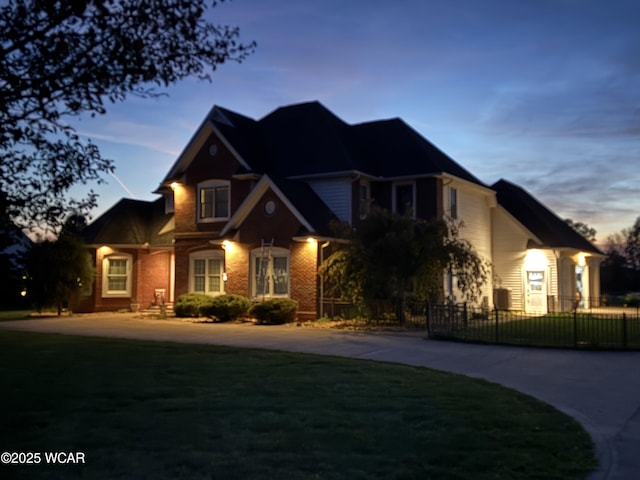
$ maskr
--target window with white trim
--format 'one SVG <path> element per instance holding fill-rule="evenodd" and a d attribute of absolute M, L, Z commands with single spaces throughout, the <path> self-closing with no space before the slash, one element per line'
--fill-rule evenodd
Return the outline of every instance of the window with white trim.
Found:
<path fill-rule="evenodd" d="M 110 255 L 104 258 L 102 264 L 102 279 L 103 283 L 102 294 L 103 297 L 131 297 L 131 292 L 132 278 L 131 274 L 132 270 L 132 256 L 127 254 L 117 254 L 115 255 Z"/>
<path fill-rule="evenodd" d="M 397 183 L 393 185 L 393 212 L 399 215 L 407 216 L 415 218 L 415 183 Z"/>
<path fill-rule="evenodd" d="M 251 256 L 251 297 L 287 297 L 289 294 L 290 272 L 290 253 L 287 249 L 276 247 L 264 247 L 252 251 Z"/>
<path fill-rule="evenodd" d="M 450 215 L 451 219 L 457 219 L 458 217 L 458 204 L 457 189 L 455 188 L 450 188 L 449 191 L 449 197 Z"/>
<path fill-rule="evenodd" d="M 223 180 L 210 180 L 199 183 L 197 192 L 198 198 L 198 209 L 197 216 L 199 222 L 208 222 L 228 219 L 230 215 L 229 211 L 230 207 L 230 182 Z"/>
<path fill-rule="evenodd" d="M 205 251 L 201 252 L 190 254 L 189 278 L 189 292 L 205 294 L 214 296 L 224 293 L 224 282 L 223 278 L 224 266 L 224 259 L 223 254 L 217 251 Z"/>

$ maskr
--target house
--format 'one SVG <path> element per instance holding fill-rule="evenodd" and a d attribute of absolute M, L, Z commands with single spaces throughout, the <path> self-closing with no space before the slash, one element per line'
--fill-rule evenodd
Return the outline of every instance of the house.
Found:
<path fill-rule="evenodd" d="M 130 303 L 172 302 L 181 294 L 192 292 L 216 295 L 228 292 L 247 296 L 257 301 L 275 297 L 289 297 L 299 301 L 299 318 L 313 319 L 321 315 L 324 292 L 316 269 L 337 242 L 330 227 L 333 222 L 345 222 L 357 228 L 373 204 L 397 213 L 425 219 L 448 218 L 464 223 L 461 233 L 488 262 L 499 262 L 496 278 L 506 279 L 502 287 L 511 289 L 512 308 L 523 308 L 524 286 L 514 281 L 518 274 L 524 282 L 522 261 L 530 249 L 547 248 L 554 252 L 578 245 L 549 243 L 541 227 L 510 211 L 510 197 L 483 183 L 398 118 L 354 124 L 344 122 L 317 101 L 279 108 L 258 121 L 215 105 L 154 192 L 162 196 L 154 202 L 122 200 L 84 230 L 85 241 L 95 250 L 97 282 L 75 309 L 86 310 L 109 310 L 129 307 Z M 568 267 L 547 278 L 546 294 L 575 293 L 576 281 L 562 277 Z M 483 290 L 483 304 L 492 307 L 494 278 L 489 280 Z M 455 281 L 443 276 L 443 284 L 449 296 L 456 297 Z M 594 246 L 584 245 L 584 258 L 599 255 Z M 598 293 L 597 275 L 592 272 L 590 294 Z M 513 245 L 505 245 L 514 231 Z"/>
<path fill-rule="evenodd" d="M 585 308 L 600 306 L 600 264 L 605 257 L 603 253 L 522 188 L 505 180 L 500 180 L 490 187 L 497 192 L 498 206 L 492 213 L 493 261 L 495 292 L 505 306 L 530 313 L 546 313 L 550 311 L 568 311 L 577 306 Z M 509 306 L 508 295 L 512 300 Z"/>

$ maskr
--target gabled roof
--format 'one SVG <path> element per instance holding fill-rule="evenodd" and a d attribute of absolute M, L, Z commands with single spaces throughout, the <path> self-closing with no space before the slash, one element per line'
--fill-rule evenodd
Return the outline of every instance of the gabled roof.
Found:
<path fill-rule="evenodd" d="M 163 197 L 153 202 L 126 199 L 122 199 L 106 212 L 80 232 L 85 242 L 90 245 L 116 245 L 139 246 L 145 245 L 158 247 L 171 246 L 173 239 L 173 229 L 169 228 L 174 215 L 165 213 Z"/>
<path fill-rule="evenodd" d="M 280 107 L 258 121 L 218 106 L 214 107 L 165 178 L 163 184 L 178 178 L 187 168 L 203 138 L 212 132 L 217 132 L 247 171 L 269 175 L 273 178 L 298 178 L 354 172 L 383 179 L 447 174 L 455 176 L 486 188 L 484 184 L 400 119 L 382 120 L 352 125 L 345 122 L 317 101 Z"/>
<path fill-rule="evenodd" d="M 544 247 L 557 248 L 569 248 L 596 254 L 603 255 L 601 251 L 577 232 L 564 221 L 539 202 L 525 190 L 518 186 L 502 179 L 490 187 L 497 192 L 498 203 L 504 208 L 518 221 L 541 241 Z"/>
<path fill-rule="evenodd" d="M 311 188 L 303 182 L 279 179 L 275 180 L 266 175 L 264 175 L 227 223 L 220 233 L 222 237 L 229 232 L 238 229 L 257 204 L 264 194 L 270 189 L 275 193 L 302 225 L 305 234 L 311 234 L 324 237 L 332 236 L 328 226 L 333 221 L 338 221 L 337 218 Z"/>
<path fill-rule="evenodd" d="M 383 177 L 399 177 L 446 173 L 483 186 L 484 184 L 399 118 L 370 122 L 359 124 L 352 127 L 353 142 L 358 145 L 362 161 L 358 169 L 372 175 Z"/>

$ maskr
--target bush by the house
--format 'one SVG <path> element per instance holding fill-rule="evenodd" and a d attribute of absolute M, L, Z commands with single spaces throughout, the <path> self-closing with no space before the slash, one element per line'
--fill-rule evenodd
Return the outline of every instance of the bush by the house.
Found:
<path fill-rule="evenodd" d="M 250 315 L 257 319 L 259 323 L 263 323 L 280 324 L 292 322 L 296 319 L 298 305 L 297 301 L 285 298 L 280 298 L 276 299 L 271 299 L 253 305 L 250 310 Z"/>
<path fill-rule="evenodd" d="M 214 297 L 213 297 L 211 302 L 202 307 L 201 310 L 202 315 L 206 316 L 215 317 L 221 321 L 227 321 L 235 319 L 243 314 L 248 312 L 251 306 L 251 301 L 247 298 L 239 295 L 231 294 L 226 294 Z"/>
<path fill-rule="evenodd" d="M 185 294 L 178 297 L 178 298 L 174 306 L 174 312 L 177 317 L 197 317 L 204 316 L 203 309 L 207 308 L 215 298 L 204 294 Z"/>

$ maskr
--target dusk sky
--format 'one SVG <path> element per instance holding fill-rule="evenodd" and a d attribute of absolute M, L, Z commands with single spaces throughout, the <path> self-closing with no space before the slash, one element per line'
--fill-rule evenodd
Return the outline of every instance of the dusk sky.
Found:
<path fill-rule="evenodd" d="M 216 23 L 239 25 L 243 41 L 257 40 L 257 51 L 242 64 L 225 64 L 214 74 L 212 83 L 187 80 L 167 90 L 169 96 L 157 99 L 130 98 L 124 103 L 112 106 L 101 119 L 82 118 L 76 125 L 81 133 L 99 145 L 104 155 L 115 160 L 117 178 L 107 177 L 108 185 L 95 188 L 101 197 L 94 218 L 123 197 L 152 200 L 156 188 L 214 103 L 258 120 L 280 106 L 318 100 L 349 124 L 398 116 L 489 186 L 501 177 L 520 185 L 562 217 L 584 222 L 597 229 L 599 241 L 632 225 L 640 214 L 640 2 L 636 0 L 333 0 L 318 1 L 268 0 L 235 0 L 210 10 Z"/>

